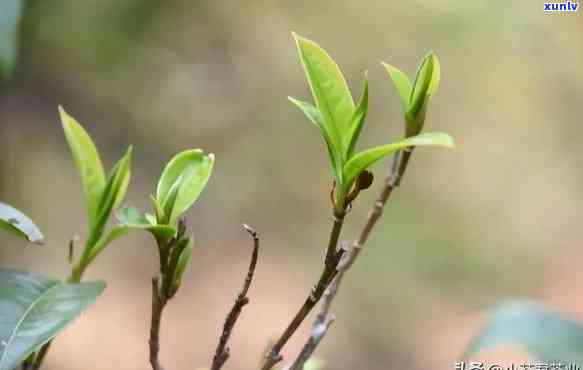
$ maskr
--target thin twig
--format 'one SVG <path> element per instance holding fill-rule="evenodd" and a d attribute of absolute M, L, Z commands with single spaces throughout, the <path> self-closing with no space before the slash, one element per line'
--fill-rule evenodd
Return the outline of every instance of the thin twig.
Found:
<path fill-rule="evenodd" d="M 324 294 L 319 312 L 313 324 L 311 334 L 298 356 L 288 370 L 302 370 L 306 361 L 310 358 L 325 335 L 326 335 L 331 324 L 335 320 L 334 316 L 330 314 L 330 308 L 345 275 L 358 257 L 372 230 L 382 215 L 383 210 L 394 189 L 399 186 L 408 164 L 412 151 L 397 152 L 394 156 L 391 163 L 389 172 L 384 187 L 368 215 L 367 220 L 357 240 L 354 241 L 349 251 L 344 256 L 338 264 L 337 269 L 337 273 Z"/>
<path fill-rule="evenodd" d="M 253 277 L 258 258 L 259 244 L 259 239 L 256 231 L 246 224 L 243 224 L 243 228 L 250 234 L 253 239 L 253 251 L 249 267 L 242 290 L 236 299 L 234 305 L 225 320 L 222 333 L 218 343 L 211 367 L 211 370 L 220 370 L 221 368 L 228 359 L 230 355 L 230 349 L 227 344 L 237 320 L 241 313 L 244 306 L 249 303 L 249 299 L 247 296 Z"/>
<path fill-rule="evenodd" d="M 354 249 L 344 253 L 343 257 L 339 263 L 337 269 L 337 274 L 326 290 L 323 296 L 318 313 L 314 321 L 310 335 L 298 356 L 292 364 L 287 370 L 302 370 L 306 362 L 312 355 L 317 347 L 328 331 L 331 325 L 335 320 L 335 316 L 330 313 L 331 304 L 338 290 L 338 287 L 351 260 L 355 258 Z M 345 251 L 348 247 L 346 242 L 343 242 L 341 248 Z"/>
<path fill-rule="evenodd" d="M 291 337 L 297 330 L 310 312 L 323 295 L 326 289 L 335 276 L 337 271 L 337 267 L 344 253 L 344 249 L 337 249 L 338 242 L 346 213 L 344 209 L 343 212 L 334 212 L 334 221 L 330 236 L 325 259 L 324 268 L 317 283 L 312 289 L 310 294 L 294 318 L 285 330 L 278 340 L 268 352 L 265 357 L 261 370 L 268 370 L 272 369 L 274 365 L 283 360 L 283 356 L 279 353 Z"/>
<path fill-rule="evenodd" d="M 149 359 L 153 370 L 164 370 L 160 363 L 159 357 L 160 343 L 160 332 L 162 313 L 167 301 L 162 294 L 160 290 L 158 278 L 152 278 L 152 304 L 151 321 L 149 345 L 150 352 Z"/>

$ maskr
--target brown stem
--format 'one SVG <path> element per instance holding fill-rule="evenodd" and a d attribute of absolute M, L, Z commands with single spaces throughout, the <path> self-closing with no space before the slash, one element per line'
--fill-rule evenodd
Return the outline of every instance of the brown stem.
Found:
<path fill-rule="evenodd" d="M 322 298 L 320 308 L 312 326 L 310 336 L 295 360 L 287 370 L 302 370 L 306 362 L 312 355 L 332 324 L 335 320 L 334 315 L 330 314 L 330 310 L 332 302 L 336 294 L 341 281 L 348 265 L 348 261 L 354 259 L 354 249 L 344 254 L 337 267 L 337 274 L 327 288 Z M 347 246 L 343 241 L 343 250 L 346 250 Z"/>
<path fill-rule="evenodd" d="M 346 213 L 343 211 L 334 213 L 334 221 L 329 240 L 324 267 L 320 278 L 291 322 L 271 349 L 267 353 L 263 364 L 260 370 L 269 370 L 284 358 L 280 353 L 282 349 L 291 337 L 294 334 L 310 312 L 323 295 L 328 285 L 336 275 L 336 268 L 344 252 L 342 249 L 337 250 L 337 246 Z"/>
<path fill-rule="evenodd" d="M 247 295 L 249 289 L 252 281 L 258 257 L 259 245 L 259 239 L 256 232 L 252 228 L 245 224 L 243 224 L 243 228 L 250 234 L 254 242 L 251 260 L 242 290 L 237 297 L 234 305 L 225 320 L 222 333 L 218 343 L 212 363 L 211 370 L 220 370 L 221 368 L 228 359 L 230 355 L 230 348 L 226 346 L 236 322 L 240 315 L 244 306 L 249 303 L 249 299 Z"/>
<path fill-rule="evenodd" d="M 319 312 L 313 324 L 310 336 L 296 359 L 288 370 L 302 370 L 306 361 L 310 358 L 325 335 L 326 335 L 331 324 L 334 320 L 334 316 L 330 314 L 330 308 L 345 275 L 358 257 L 372 230 L 382 215 L 383 210 L 393 191 L 400 183 L 400 181 L 406 170 L 412 151 L 403 151 L 405 152 L 395 154 L 392 160 L 389 173 L 382 191 L 377 199 L 368 215 L 367 220 L 357 240 L 354 241 L 349 252 L 345 253 L 337 267 L 337 274 L 329 285 L 324 294 Z"/>
<path fill-rule="evenodd" d="M 160 332 L 162 313 L 167 301 L 160 290 L 158 278 L 152 278 L 152 303 L 151 322 L 150 331 L 149 348 L 150 350 L 149 359 L 153 370 L 164 370 L 159 361 L 160 339 Z"/>

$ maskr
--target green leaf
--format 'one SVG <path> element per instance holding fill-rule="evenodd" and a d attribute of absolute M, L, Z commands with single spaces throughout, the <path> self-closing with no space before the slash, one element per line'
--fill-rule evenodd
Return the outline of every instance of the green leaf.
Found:
<path fill-rule="evenodd" d="M 366 117 L 368 110 L 368 97 L 369 93 L 368 86 L 368 81 L 365 73 L 365 77 L 362 96 L 359 101 L 352 117 L 351 117 L 348 136 L 347 134 L 346 139 L 346 144 L 345 142 L 346 152 L 345 157 L 347 160 L 351 158 L 354 153 L 358 139 L 362 130 Z"/>
<path fill-rule="evenodd" d="M 137 224 L 150 225 L 149 221 L 146 218 L 137 208 L 133 207 L 125 207 L 116 212 L 116 217 L 118 221 L 121 225 Z"/>
<path fill-rule="evenodd" d="M 135 207 L 126 207 L 116 214 L 120 225 L 119 228 L 125 228 L 128 232 L 132 229 L 142 229 L 150 232 L 155 238 L 165 240 L 172 238 L 176 235 L 176 230 L 174 227 L 167 225 L 163 225 L 153 224 L 150 215 L 142 215 Z"/>
<path fill-rule="evenodd" d="M 190 207 L 196 200 L 204 188 L 211 174 L 214 162 L 214 154 L 205 155 L 201 149 L 192 149 L 186 150 L 176 155 L 166 166 L 160 178 L 157 189 L 156 198 L 158 203 L 158 207 L 165 204 L 171 192 L 172 187 L 181 176 L 182 178 L 181 185 L 175 200 L 171 215 L 166 215 L 170 225 L 174 224 L 178 217 Z M 157 209 L 157 212 L 161 211 Z"/>
<path fill-rule="evenodd" d="M 472 356 L 480 351 L 501 345 L 514 344 L 521 345 L 539 360 L 545 363 L 554 363 L 583 365 L 583 325 L 557 312 L 548 309 L 543 306 L 530 301 L 520 300 L 502 304 L 493 312 L 491 320 L 480 333 L 471 343 L 464 354 L 464 358 Z"/>
<path fill-rule="evenodd" d="M 336 157 L 342 157 L 345 151 L 343 146 L 344 138 L 348 133 L 348 128 L 355 109 L 354 102 L 345 79 L 338 66 L 325 50 L 317 44 L 294 33 L 300 59 L 303 65 L 310 88 L 317 106 L 323 118 L 323 122 L 330 137 Z"/>
<path fill-rule="evenodd" d="M 194 245 L 193 241 L 189 239 L 186 246 L 181 253 L 179 257 L 174 271 L 174 275 L 172 281 L 172 285 L 173 289 L 177 289 L 181 284 L 183 275 L 191 261 L 193 246 Z"/>
<path fill-rule="evenodd" d="M 404 111 L 406 112 L 409 108 L 410 99 L 412 90 L 412 83 L 409 78 L 405 73 L 393 66 L 389 64 L 383 62 L 382 64 L 386 70 L 394 85 L 401 98 Z"/>
<path fill-rule="evenodd" d="M 408 113 L 414 116 L 420 111 L 422 106 L 425 101 L 432 80 L 434 68 L 434 61 L 433 54 L 430 54 L 425 57 L 420 66 L 417 73 L 411 94 L 409 111 Z"/>
<path fill-rule="evenodd" d="M 165 217 L 170 217 L 175 206 L 177 198 L 183 182 L 183 178 L 181 174 L 176 180 L 168 192 L 166 197 L 162 206 L 164 210 Z M 169 222 L 169 219 L 164 219 L 159 222 L 165 224 Z"/>
<path fill-rule="evenodd" d="M 437 146 L 454 147 L 453 139 L 448 134 L 442 133 L 424 133 L 398 142 L 377 147 L 361 152 L 352 157 L 344 166 L 345 186 L 347 187 L 346 192 L 358 175 L 379 160 L 399 150 L 414 146 Z"/>
<path fill-rule="evenodd" d="M 83 311 L 95 301 L 105 288 L 105 282 L 90 282 L 75 284 L 66 284 L 54 279 L 35 274 L 10 270 L 0 270 L 0 304 L 2 315 L 0 322 L 0 370 L 11 370 L 15 368 L 29 355 L 60 332 Z"/>
<path fill-rule="evenodd" d="M 23 5 L 21 0 L 2 0 L 2 10 L 0 13 L 0 81 L 11 75 L 15 67 L 18 51 L 18 37 L 20 20 L 21 18 Z"/>
<path fill-rule="evenodd" d="M 72 117 L 60 106 L 59 111 L 63 128 L 81 179 L 86 199 L 90 230 L 94 228 L 96 224 L 100 208 L 99 207 L 103 191 L 106 185 L 106 178 L 98 151 L 90 137 L 77 121 Z"/>
<path fill-rule="evenodd" d="M 428 96 L 432 96 L 436 93 L 438 89 L 440 84 L 441 74 L 441 70 L 439 61 L 436 54 L 434 52 L 430 52 L 430 57 L 433 61 L 433 70 L 432 72 L 430 84 L 427 93 Z"/>
<path fill-rule="evenodd" d="M 109 176 L 99 204 L 99 213 L 94 227 L 91 231 L 87 244 L 90 248 L 100 239 L 106 224 L 115 206 L 123 200 L 128 185 L 131 169 L 132 146 L 129 146 L 124 155 L 113 167 Z"/>
<path fill-rule="evenodd" d="M 163 208 L 158 199 L 152 195 L 150 195 L 150 199 L 155 213 L 155 222 L 149 222 L 153 224 L 158 224 L 158 220 L 165 220 L 166 218 Z"/>
<path fill-rule="evenodd" d="M 406 113 L 407 125 L 407 136 L 417 135 L 422 129 L 424 124 L 427 107 L 430 98 L 434 95 L 438 88 L 440 80 L 440 67 L 439 62 L 435 54 L 432 52 L 425 57 L 418 70 L 411 94 L 409 109 Z"/>
<path fill-rule="evenodd" d="M 334 174 L 334 175 L 338 181 L 340 179 L 340 175 L 342 163 L 342 158 L 338 156 L 335 150 L 334 144 L 326 127 L 323 123 L 323 119 L 318 109 L 308 102 L 301 101 L 291 97 L 287 98 L 299 108 L 320 131 L 326 145 Z"/>
<path fill-rule="evenodd" d="M 44 241 L 44 237 L 39 229 L 30 218 L 17 209 L 7 204 L 0 202 L 0 229 L 4 229 L 9 231 L 20 237 L 21 237 L 33 243 L 42 244 Z"/>

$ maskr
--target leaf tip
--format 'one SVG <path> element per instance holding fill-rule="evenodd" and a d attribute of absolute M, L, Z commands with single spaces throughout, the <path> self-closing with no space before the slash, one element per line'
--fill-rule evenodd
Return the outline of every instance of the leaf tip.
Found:
<path fill-rule="evenodd" d="M 207 156 L 212 164 L 214 164 L 215 160 L 215 154 L 213 153 L 208 153 Z"/>
<path fill-rule="evenodd" d="M 126 150 L 126 154 L 124 154 L 128 157 L 127 158 L 131 160 L 133 155 L 133 145 L 128 145 L 127 149 Z"/>

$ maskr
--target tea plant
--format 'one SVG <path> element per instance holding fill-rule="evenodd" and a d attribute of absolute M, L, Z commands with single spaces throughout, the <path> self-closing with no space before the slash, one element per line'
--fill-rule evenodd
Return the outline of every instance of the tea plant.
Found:
<path fill-rule="evenodd" d="M 153 370 L 161 370 L 160 351 L 160 332 L 164 308 L 178 291 L 193 253 L 193 237 L 189 235 L 183 215 L 196 201 L 210 178 L 214 163 L 214 156 L 197 149 L 183 151 L 170 160 L 163 171 L 151 200 L 152 212 L 143 213 L 132 207 L 125 207 L 117 211 L 117 225 L 108 228 L 108 221 L 122 203 L 130 183 L 132 152 L 131 146 L 106 175 L 98 150 L 88 134 L 74 118 L 59 108 L 63 129 L 81 179 L 87 209 L 88 231 L 81 255 L 76 260 L 71 252 L 72 268 L 66 282 L 26 272 L 1 270 L 0 304 L 7 319 L 0 320 L 0 337 L 4 343 L 0 365 L 0 370 L 11 370 L 21 364 L 23 369 L 39 369 L 50 346 L 50 340 L 98 297 L 105 287 L 105 282 L 82 282 L 84 272 L 113 241 L 133 230 L 142 230 L 151 234 L 159 252 L 159 274 L 152 279 L 152 310 L 150 320 L 149 359 Z M 320 276 L 295 316 L 270 348 L 259 367 L 263 370 L 271 369 L 284 358 L 281 351 L 319 301 L 321 306 L 303 350 L 283 367 L 291 369 L 315 369 L 320 365 L 310 358 L 334 321 L 330 311 L 333 300 L 347 271 L 357 258 L 378 221 L 391 194 L 400 183 L 416 146 L 453 146 L 453 139 L 445 133 L 423 133 L 430 100 L 438 88 L 440 77 L 439 61 L 433 52 L 424 57 L 413 81 L 395 67 L 383 63 L 402 100 L 405 128 L 402 140 L 363 150 L 358 150 L 358 140 L 367 120 L 369 96 L 368 80 L 365 72 L 361 97 L 356 104 L 340 69 L 327 52 L 314 42 L 294 34 L 299 55 L 315 104 L 289 98 L 318 129 L 323 139 L 330 162 L 332 184 L 330 193 L 332 225 Z M 388 156 L 392 156 L 389 173 L 358 237 L 351 243 L 340 241 L 343 224 L 360 193 L 372 187 L 374 180 L 370 167 Z M 248 296 L 259 254 L 259 236 L 250 226 L 243 226 L 253 239 L 253 252 L 243 287 L 226 317 L 211 365 L 212 370 L 220 370 L 230 356 L 228 342 L 243 308 L 249 301 Z M 0 204 L 0 226 L 30 241 L 42 240 L 42 234 L 26 216 L 11 207 Z"/>

